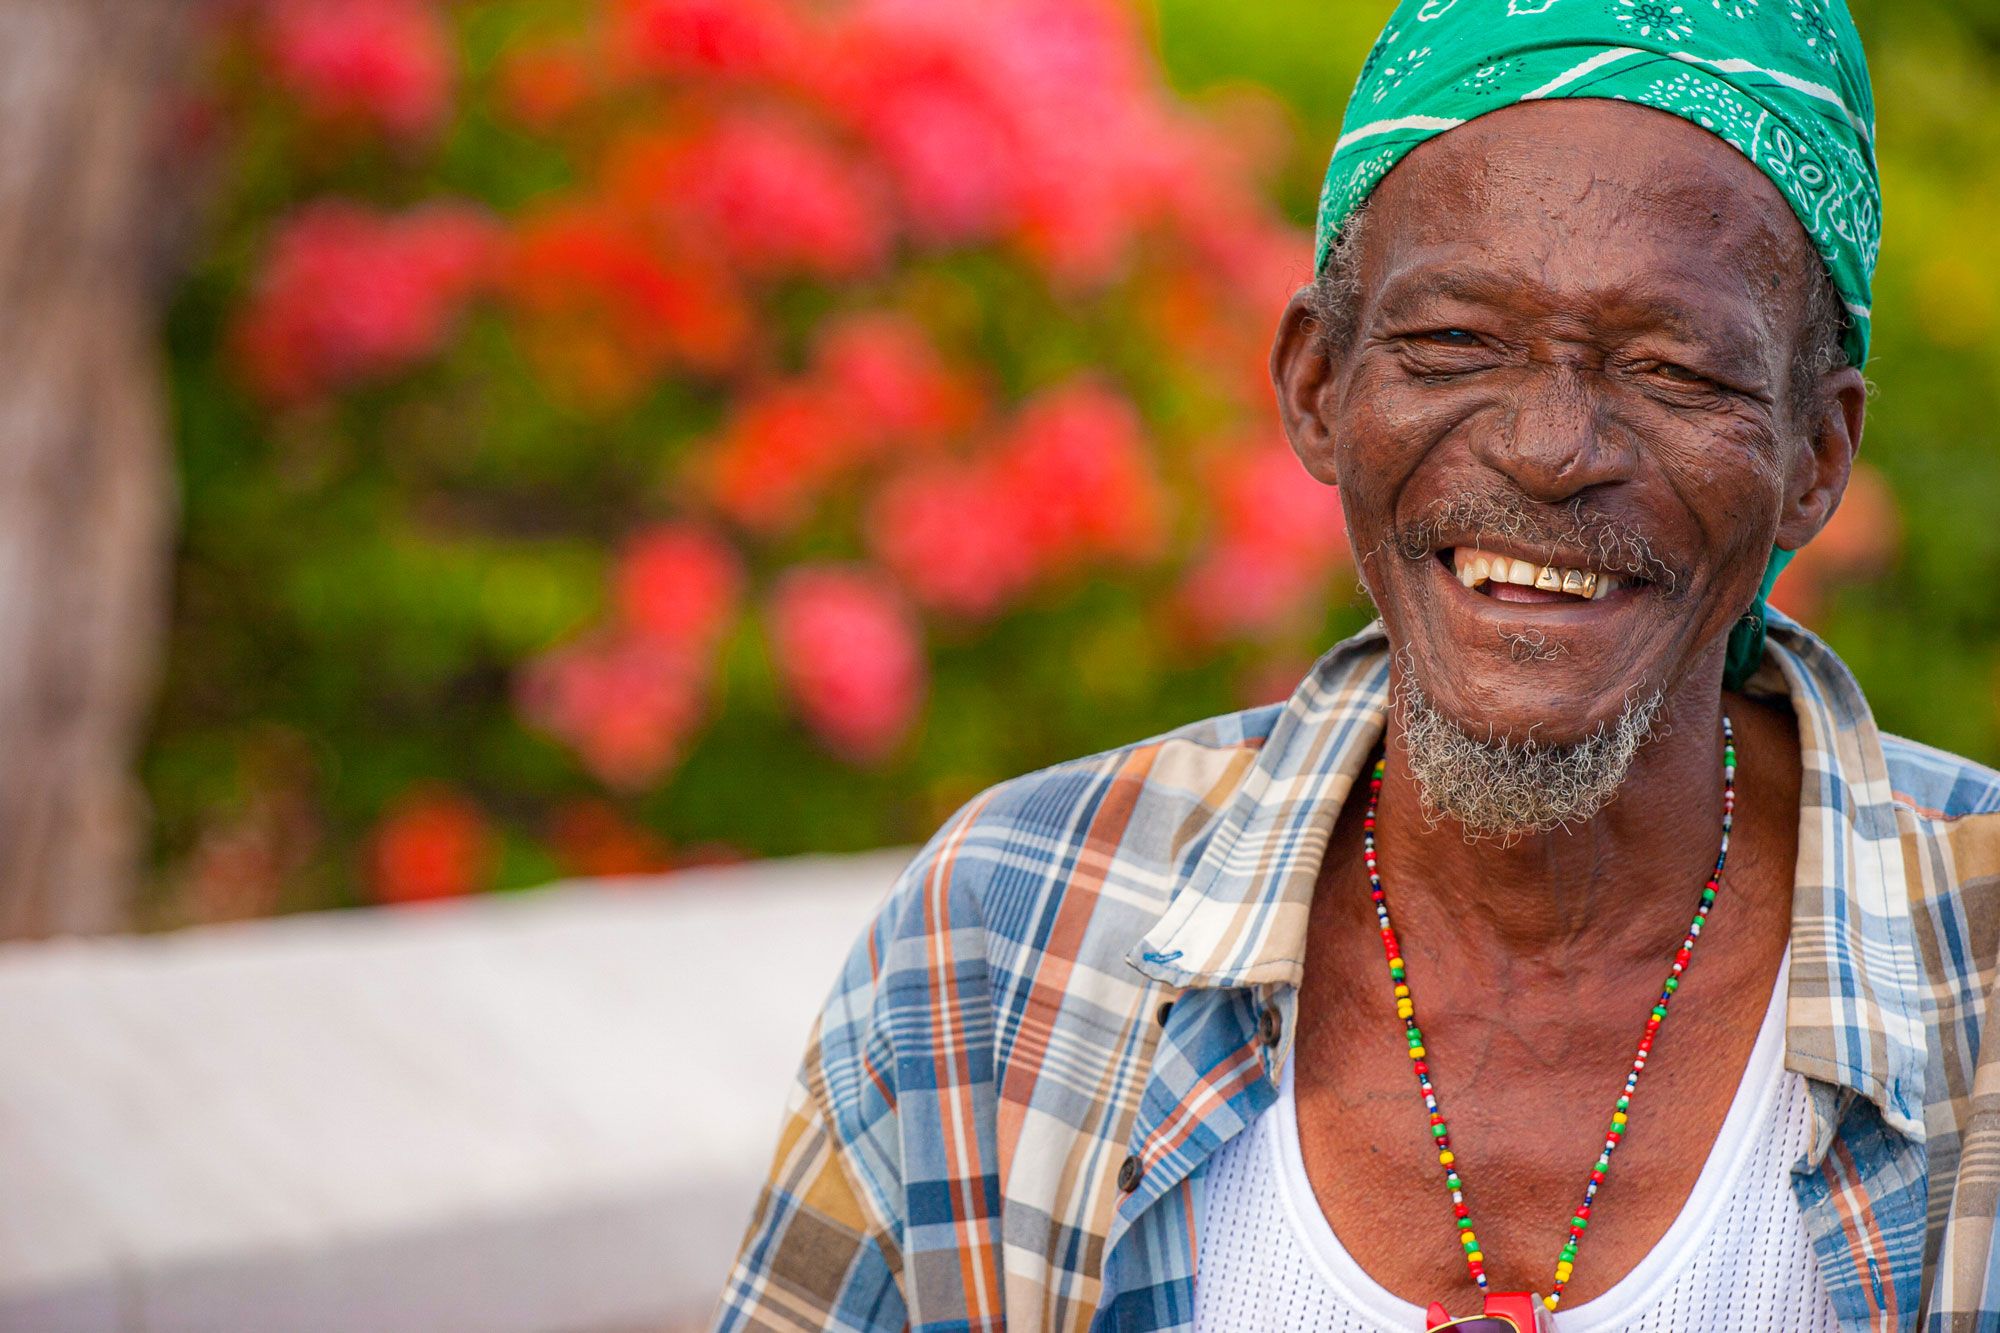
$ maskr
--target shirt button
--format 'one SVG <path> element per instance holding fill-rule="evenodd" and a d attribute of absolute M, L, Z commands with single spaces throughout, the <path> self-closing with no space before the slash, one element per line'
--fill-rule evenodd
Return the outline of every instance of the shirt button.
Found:
<path fill-rule="evenodd" d="M 1135 1189 L 1143 1173 L 1143 1165 L 1138 1155 L 1134 1154 L 1127 1157 L 1121 1166 L 1118 1177 L 1118 1186 L 1121 1192 L 1130 1193 Z"/>
<path fill-rule="evenodd" d="M 1274 1048 L 1278 1045 L 1282 1031 L 1282 1017 L 1276 1006 L 1263 1009 L 1259 1022 L 1259 1038 L 1264 1045 Z"/>
<path fill-rule="evenodd" d="M 1159 1026 L 1164 1027 L 1168 1021 L 1174 1004 L 1172 1000 L 1161 1002 L 1156 1012 L 1156 1020 Z"/>

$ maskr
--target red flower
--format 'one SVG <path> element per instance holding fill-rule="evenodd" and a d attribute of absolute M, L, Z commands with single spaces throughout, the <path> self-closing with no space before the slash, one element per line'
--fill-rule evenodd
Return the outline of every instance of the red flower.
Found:
<path fill-rule="evenodd" d="M 963 432 L 975 421 L 983 408 L 980 391 L 968 378 L 949 369 L 921 326 L 904 316 L 880 311 L 847 316 L 822 327 L 814 372 L 824 387 L 857 421 L 891 439 L 922 445 Z"/>
<path fill-rule="evenodd" d="M 861 165 L 795 117 L 766 110 L 733 113 L 700 134 L 646 135 L 626 141 L 614 151 L 605 172 L 614 196 L 654 213 L 675 232 L 688 232 L 750 271 L 760 274 L 802 272 L 828 278 L 850 277 L 879 263 L 887 249 L 889 222 L 874 185 Z"/>
<path fill-rule="evenodd" d="M 287 403 L 399 371 L 440 350 L 468 299 L 486 279 L 493 250 L 494 226 L 484 215 L 464 205 L 435 204 L 398 216 L 377 214 L 346 202 L 330 201 L 308 206 L 282 226 L 270 244 L 263 269 L 233 331 L 234 352 L 251 385 L 269 399 Z"/>
<path fill-rule="evenodd" d="M 519 708 L 528 721 L 573 748 L 589 770 L 606 785 L 631 791 L 658 781 L 679 759 L 686 742 L 704 716 L 707 663 L 682 647 L 649 638 L 612 638 L 585 641 L 554 651 L 531 665 L 521 680 Z"/>
<path fill-rule="evenodd" d="M 999 610 L 1032 582 L 1037 572 L 1035 552 L 1021 498 L 1003 484 L 994 468 L 975 464 L 938 464 L 891 479 L 877 495 L 867 514 L 868 538 L 875 553 L 922 604 L 967 617 L 983 617 Z"/>
<path fill-rule="evenodd" d="M 582 106 L 596 89 L 592 63 L 587 53 L 573 46 L 548 44 L 514 49 L 503 57 L 498 73 L 498 87 L 501 104 L 511 119 L 532 130 L 548 133 Z"/>
<path fill-rule="evenodd" d="M 482 888 L 490 872 L 494 854 L 493 838 L 483 814 L 470 801 L 446 788 L 422 788 L 406 794 L 393 805 L 374 832 L 369 861 L 369 881 L 376 900 L 386 903 L 405 903 L 467 895 Z"/>
<path fill-rule="evenodd" d="M 631 396 L 676 363 L 707 372 L 724 370 L 742 356 L 751 335 L 751 315 L 741 294 L 721 269 L 687 254 L 673 254 L 628 221 L 600 205 L 573 203 L 540 213 L 522 224 L 514 240 L 507 283 L 534 355 L 555 385 L 592 403 L 611 404 Z"/>
<path fill-rule="evenodd" d="M 634 72 L 676 75 L 707 73 L 746 76 L 778 74 L 795 60 L 803 37 L 792 8 L 779 0 L 617 0 L 613 7 L 612 49 L 621 64 Z"/>
<path fill-rule="evenodd" d="M 423 0 L 274 0 L 264 37 L 275 83 L 296 97 L 308 114 L 323 121 L 364 124 L 403 137 L 421 136 L 439 127 L 449 111 L 453 79 L 453 61 L 449 35 L 437 10 Z"/>
<path fill-rule="evenodd" d="M 1191 569 L 1181 590 L 1181 604 L 1199 638 L 1258 637 L 1312 612 L 1326 596 L 1330 578 L 1351 559 L 1337 491 L 1308 474 L 1281 438 L 1265 438 L 1224 448 L 1210 471 L 1208 491 L 1216 497 L 1217 530 L 1212 546 Z"/>
<path fill-rule="evenodd" d="M 743 403 L 719 439 L 700 453 L 701 484 L 720 511 L 742 525 L 768 533 L 787 531 L 805 520 L 825 489 L 871 451 L 870 441 L 858 422 L 841 410 L 841 405 L 811 383 L 803 382 L 767 390 Z"/>
<path fill-rule="evenodd" d="M 658 874 L 670 868 L 675 861 L 663 840 L 644 828 L 631 823 L 610 803 L 596 799 L 569 803 L 556 810 L 551 831 L 554 850 L 565 874 L 592 877 L 614 877 Z"/>
<path fill-rule="evenodd" d="M 913 618 L 887 581 L 862 567 L 798 566 L 787 572 L 774 591 L 770 611 L 775 656 L 784 682 L 803 718 L 833 749 L 858 762 L 880 761 L 896 748 L 916 720 L 926 689 L 925 659 Z"/>
<path fill-rule="evenodd" d="M 1095 558 L 1142 559 L 1157 555 L 1164 536 L 1164 498 L 1143 438 L 1138 417 L 1130 403 L 1101 384 L 1082 382 L 1047 392 L 1026 404 L 999 445 L 999 474 L 1025 514 L 1030 545 L 1046 568 L 1061 569 Z"/>
<path fill-rule="evenodd" d="M 662 523 L 642 533 L 625 549 L 616 571 L 616 597 L 625 623 L 638 633 L 698 652 L 707 652 L 736 611 L 744 581 L 743 565 L 735 550 L 707 528 L 685 523 Z"/>

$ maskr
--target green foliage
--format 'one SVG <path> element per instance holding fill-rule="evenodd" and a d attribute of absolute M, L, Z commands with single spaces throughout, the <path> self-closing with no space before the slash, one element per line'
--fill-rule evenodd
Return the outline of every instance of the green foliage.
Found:
<path fill-rule="evenodd" d="M 524 34 L 573 34 L 596 5 L 577 0 L 497 0 L 450 10 L 461 83 L 447 126 L 421 146 L 328 134 L 266 88 L 255 52 L 236 51 L 218 76 L 239 115 L 209 249 L 174 304 L 167 332 L 183 514 L 167 682 L 144 770 L 157 821 L 154 919 L 167 922 L 366 901 L 385 817 L 433 787 L 461 794 L 477 816 L 429 806 L 409 851 L 457 847 L 474 887 L 520 888 L 596 865 L 564 830 L 603 807 L 617 820 L 613 861 L 857 848 L 922 839 L 952 807 L 991 781 L 1275 695 L 1317 650 L 1362 622 L 1346 578 L 1321 584 L 1311 614 L 1280 619 L 1263 635 L 1190 643 L 1170 626 L 1183 575 L 1217 527 L 1202 450 L 1269 427 L 1237 383 L 1255 371 L 1255 339 L 1205 366 L 1151 312 L 1173 261 L 1093 287 L 1056 282 L 1012 245 L 898 246 L 891 265 L 846 283 L 786 279 L 757 290 L 758 365 L 719 375 L 652 373 L 613 409 L 557 391 L 518 319 L 478 304 L 432 357 L 278 411 L 245 390 L 231 340 L 280 223 L 309 201 L 335 195 L 394 211 L 442 196 L 470 198 L 507 223 L 590 188 L 593 156 L 614 133 L 613 113 L 557 133 L 525 130 L 497 92 Z M 789 567 L 870 556 L 858 533 L 879 477 L 831 485 L 808 521 L 779 537 L 733 529 L 753 604 L 720 633 L 701 717 L 658 782 L 608 783 L 571 749 L 521 718 L 523 671 L 614 621 L 621 546 L 636 532 L 699 506 L 689 470 L 759 388 L 807 372 L 817 331 L 853 309 L 891 309 L 911 319 L 1006 412 L 1083 370 L 1114 384 L 1139 411 L 1171 502 L 1166 552 L 1149 561 L 1085 563 L 984 617 L 927 612 L 922 626 L 929 690 L 920 728 L 883 758 L 844 757 L 801 718 L 763 600 Z M 2000 407 L 2000 270 L 1987 251 L 2000 198 L 2000 18 L 1935 0 L 1865 0 L 1854 7 L 1875 69 L 1886 213 L 1865 456 L 1894 490 L 1902 540 L 1876 577 L 1779 587 L 1852 663 L 1887 727 L 1995 763 L 2000 755 L 2000 468 L 1992 459 Z M 1219 121 L 1282 129 L 1268 191 L 1279 216 L 1305 225 L 1354 72 L 1390 4 L 1153 0 L 1152 31 L 1173 88 Z"/>

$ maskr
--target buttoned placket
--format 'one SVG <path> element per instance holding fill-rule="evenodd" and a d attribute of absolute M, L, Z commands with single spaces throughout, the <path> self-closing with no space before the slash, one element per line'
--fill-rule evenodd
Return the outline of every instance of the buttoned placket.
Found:
<path fill-rule="evenodd" d="M 1116 1218 L 1107 1238 L 1103 1294 L 1092 1329 L 1126 1329 L 1118 1297 L 1133 1276 L 1143 1283 L 1142 1259 L 1156 1245 L 1191 1243 L 1200 1225 L 1206 1166 L 1217 1152 L 1276 1102 L 1280 1077 L 1291 1050 L 1298 989 L 1286 983 L 1241 987 L 1191 988 L 1162 1008 L 1162 1035 L 1118 1176 L 1119 1201 Z M 1191 1309 L 1185 1322 L 1160 1327 L 1191 1328 Z M 1198 1251 L 1190 1256 L 1190 1271 L 1197 1271 Z"/>

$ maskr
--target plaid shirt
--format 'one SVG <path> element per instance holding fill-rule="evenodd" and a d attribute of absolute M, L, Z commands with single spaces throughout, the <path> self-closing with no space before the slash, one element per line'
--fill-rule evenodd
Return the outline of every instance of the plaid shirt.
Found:
<path fill-rule="evenodd" d="M 971 802 L 917 856 L 852 954 L 810 1042 L 769 1179 L 717 1315 L 717 1329 L 951 1330 L 1189 1330 L 1208 1160 L 1271 1103 L 1290 1044 L 1310 896 L 1334 818 L 1384 730 L 1389 670 L 1383 633 L 1374 626 L 1331 651 L 1287 703 L 1234 714 L 1005 783 Z M 1878 731 L 1855 680 L 1831 651 L 1804 629 L 1774 616 L 1770 652 L 1751 690 L 1790 696 L 1804 759 L 1785 1062 L 1808 1079 L 1815 1113 L 1812 1149 L 1795 1165 L 1794 1190 L 1842 1328 L 2000 1329 L 2000 1055 L 1980 1045 L 2000 943 L 2000 774 Z"/>

